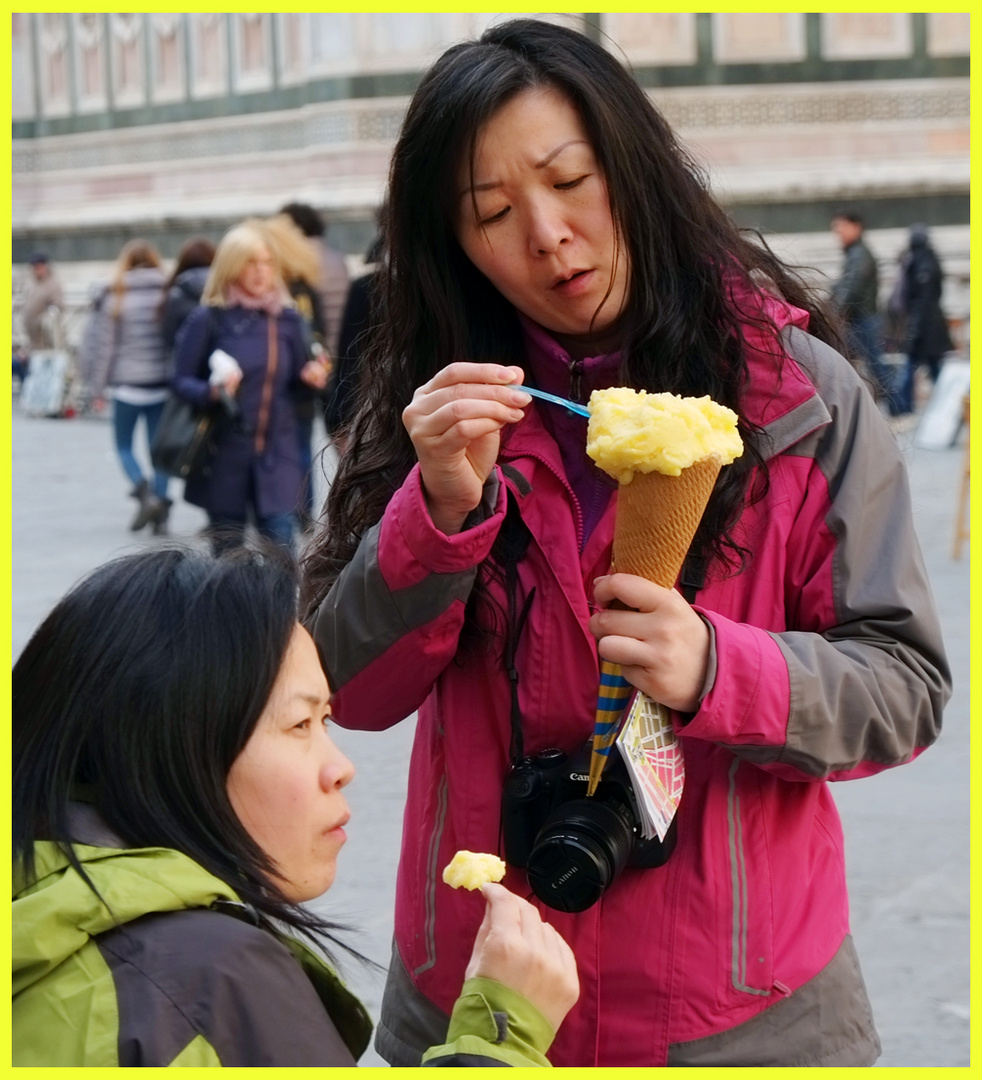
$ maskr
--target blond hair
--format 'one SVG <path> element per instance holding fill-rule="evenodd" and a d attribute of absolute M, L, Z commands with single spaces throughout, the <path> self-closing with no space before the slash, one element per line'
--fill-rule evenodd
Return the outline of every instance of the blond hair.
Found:
<path fill-rule="evenodd" d="M 266 229 L 272 243 L 272 253 L 279 264 L 281 273 L 286 281 L 300 280 L 313 289 L 320 288 L 322 270 L 321 261 L 316 248 L 287 214 L 281 213 L 264 221 Z"/>
<path fill-rule="evenodd" d="M 275 246 L 263 221 L 256 218 L 249 218 L 229 229 L 219 243 L 201 298 L 202 304 L 219 307 L 226 306 L 226 289 L 238 280 L 249 260 L 264 248 L 274 257 L 274 277 L 273 286 L 286 294 Z"/>

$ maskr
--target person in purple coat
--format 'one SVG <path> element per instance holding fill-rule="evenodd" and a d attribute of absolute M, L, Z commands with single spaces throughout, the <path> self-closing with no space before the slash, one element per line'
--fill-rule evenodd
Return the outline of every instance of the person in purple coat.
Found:
<path fill-rule="evenodd" d="M 292 548 L 303 475 L 297 428 L 297 398 L 326 384 L 328 369 L 309 357 L 300 316 L 295 310 L 273 257 L 263 223 L 249 219 L 228 231 L 220 243 L 198 308 L 187 318 L 176 340 L 174 391 L 198 407 L 211 406 L 220 411 L 212 457 L 206 468 L 188 478 L 184 498 L 208 512 L 213 546 L 218 550 L 242 543 L 247 523 L 252 520 L 261 534 Z M 210 361 L 217 349 L 234 359 L 240 370 L 218 375 Z"/>

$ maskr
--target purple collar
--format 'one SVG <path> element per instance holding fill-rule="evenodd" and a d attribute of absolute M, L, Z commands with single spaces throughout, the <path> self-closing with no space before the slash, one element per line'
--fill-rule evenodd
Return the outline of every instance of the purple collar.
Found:
<path fill-rule="evenodd" d="M 539 325 L 519 313 L 525 337 L 527 366 L 526 375 L 539 389 L 585 403 L 594 389 L 604 389 L 618 384 L 621 354 L 617 352 L 576 361 Z M 581 550 L 602 515 L 616 484 L 585 455 L 587 420 L 552 404 L 536 402 L 534 406 L 559 449 L 566 477 L 575 494 L 583 520 L 583 535 L 579 538 Z"/>
<path fill-rule="evenodd" d="M 519 312 L 519 317 L 524 333 L 528 366 L 527 377 L 542 390 L 585 403 L 593 389 L 606 388 L 617 384 L 621 358 L 620 351 L 574 361 L 566 350 L 541 326 Z"/>

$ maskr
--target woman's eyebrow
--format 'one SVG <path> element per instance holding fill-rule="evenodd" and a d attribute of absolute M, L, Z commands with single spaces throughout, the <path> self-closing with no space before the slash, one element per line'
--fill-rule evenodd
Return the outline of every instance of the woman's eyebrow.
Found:
<path fill-rule="evenodd" d="M 293 694 L 293 699 L 305 702 L 315 707 L 323 705 L 326 702 L 329 706 L 333 695 L 329 695 L 327 699 L 316 693 L 310 693 L 298 691 Z"/>
<path fill-rule="evenodd" d="M 545 158 L 535 164 L 533 168 L 540 169 L 549 165 L 555 157 L 570 146 L 580 144 L 588 144 L 588 140 L 580 139 L 573 139 L 565 142 L 548 153 Z M 501 186 L 501 181 L 494 180 L 472 185 L 474 186 L 465 188 L 459 195 L 463 197 L 471 193 L 493 190 Z"/>
<path fill-rule="evenodd" d="M 586 144 L 588 140 L 580 139 L 572 139 L 562 144 L 549 153 L 547 156 L 535 165 L 536 170 L 546 167 L 560 153 L 571 145 L 582 144 Z"/>

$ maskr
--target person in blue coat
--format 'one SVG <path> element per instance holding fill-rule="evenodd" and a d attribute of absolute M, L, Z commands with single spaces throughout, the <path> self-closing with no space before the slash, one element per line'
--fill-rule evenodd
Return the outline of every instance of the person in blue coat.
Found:
<path fill-rule="evenodd" d="M 176 337 L 174 391 L 199 408 L 213 407 L 218 414 L 213 453 L 207 466 L 187 479 L 184 498 L 207 511 L 215 550 L 241 544 L 250 519 L 264 536 L 292 548 L 304 472 L 299 450 L 297 398 L 325 386 L 329 368 L 309 356 L 301 319 L 285 287 L 262 221 L 248 220 L 232 228 L 220 242 L 202 296 L 202 304 L 187 319 Z M 217 350 L 237 363 L 238 371 L 226 361 L 218 368 L 212 359 Z"/>

